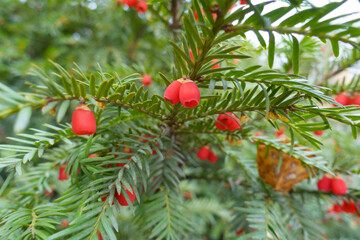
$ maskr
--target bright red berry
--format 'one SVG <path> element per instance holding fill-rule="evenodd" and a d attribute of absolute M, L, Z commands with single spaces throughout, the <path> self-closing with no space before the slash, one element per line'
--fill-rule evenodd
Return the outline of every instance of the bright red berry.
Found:
<path fill-rule="evenodd" d="M 355 202 L 352 200 L 348 201 L 343 201 L 343 203 L 341 207 L 344 212 L 347 213 L 353 214 L 357 212 L 357 210 Z"/>
<path fill-rule="evenodd" d="M 210 151 L 209 147 L 205 146 L 203 147 L 202 147 L 198 150 L 197 157 L 201 160 L 205 160 L 209 158 L 209 155 Z"/>
<path fill-rule="evenodd" d="M 119 196 L 116 192 L 114 196 L 116 198 L 121 206 L 127 206 L 129 205 L 126 199 L 122 193 Z M 127 189 L 124 187 L 126 191 L 126 192 L 128 195 L 131 202 L 132 203 L 134 203 L 135 199 L 136 198 L 135 193 L 131 185 L 130 184 L 132 191 L 131 193 L 128 189 Z"/>
<path fill-rule="evenodd" d="M 246 0 L 240 0 L 239 3 L 240 1 L 240 5 L 246 5 L 246 3 L 247 5 Z"/>
<path fill-rule="evenodd" d="M 215 65 L 211 68 L 214 69 L 215 69 L 220 67 L 220 63 L 219 63 Z M 212 61 L 212 64 L 217 62 L 219 60 L 215 59 Z"/>
<path fill-rule="evenodd" d="M 314 131 L 313 133 L 317 136 L 322 136 L 323 135 L 323 131 L 319 130 L 320 131 Z"/>
<path fill-rule="evenodd" d="M 98 238 L 98 240 L 103 240 L 103 238 L 100 231 L 97 232 Z"/>
<path fill-rule="evenodd" d="M 351 104 L 355 105 L 359 105 L 360 107 L 360 94 L 356 94 L 351 100 Z"/>
<path fill-rule="evenodd" d="M 215 153 L 210 150 L 209 155 L 209 157 L 208 158 L 210 163 L 214 163 L 217 162 L 218 158 L 218 157 Z"/>
<path fill-rule="evenodd" d="M 231 112 L 227 112 L 224 114 L 220 114 L 217 119 L 217 121 L 215 124 L 216 128 L 217 128 L 220 130 L 225 130 L 227 129 L 232 132 L 233 131 L 237 130 L 235 129 L 240 129 L 241 125 L 241 124 L 239 120 L 236 116 L 236 115 Z"/>
<path fill-rule="evenodd" d="M 66 165 L 61 165 L 59 169 L 59 173 L 58 180 L 62 181 L 67 180 L 67 172 L 65 171 L 66 167 Z"/>
<path fill-rule="evenodd" d="M 93 112 L 84 104 L 79 104 L 74 111 L 72 117 L 72 131 L 77 135 L 91 135 L 95 133 L 96 131 L 96 120 Z"/>
<path fill-rule="evenodd" d="M 332 208 L 333 212 L 337 213 L 341 213 L 342 212 L 342 208 L 341 205 L 337 204 L 334 204 L 333 209 Z"/>
<path fill-rule="evenodd" d="M 152 84 L 152 80 L 150 76 L 146 74 L 143 76 L 143 78 L 142 82 L 144 86 L 150 86 Z"/>
<path fill-rule="evenodd" d="M 324 175 L 317 183 L 318 190 L 321 191 L 326 192 L 330 192 L 331 190 L 331 185 L 332 179 L 327 177 L 327 176 Z"/>
<path fill-rule="evenodd" d="M 141 13 L 146 13 L 147 9 L 148 9 L 148 5 L 147 5 L 146 1 L 140 1 L 137 5 L 136 7 L 138 12 Z"/>
<path fill-rule="evenodd" d="M 180 88 L 182 85 L 182 79 L 180 79 L 175 81 L 174 81 L 169 85 L 165 91 L 164 95 L 164 99 L 170 103 L 170 104 L 175 105 L 180 101 L 179 98 L 179 94 Z"/>
<path fill-rule="evenodd" d="M 132 7 L 136 8 L 138 4 L 138 0 L 124 0 L 124 2 L 123 0 L 124 4 L 130 7 Z"/>
<path fill-rule="evenodd" d="M 339 103 L 340 104 L 345 106 L 349 104 L 350 98 L 346 95 L 348 94 L 342 93 L 341 93 L 337 95 L 335 99 L 335 101 Z"/>
<path fill-rule="evenodd" d="M 60 226 L 62 227 L 66 227 L 70 224 L 65 220 L 63 220 Z"/>
<path fill-rule="evenodd" d="M 284 128 L 280 128 L 279 130 L 275 132 L 276 137 L 279 137 L 285 134 L 285 129 Z"/>
<path fill-rule="evenodd" d="M 332 192 L 336 195 L 343 195 L 347 194 L 347 185 L 345 181 L 343 179 L 339 178 L 333 178 L 331 182 L 331 188 Z"/>
<path fill-rule="evenodd" d="M 183 84 L 181 85 L 179 93 L 179 98 L 182 105 L 187 108 L 193 108 L 197 106 L 199 104 L 200 100 L 200 92 L 198 86 L 191 80 L 185 80 Z"/>

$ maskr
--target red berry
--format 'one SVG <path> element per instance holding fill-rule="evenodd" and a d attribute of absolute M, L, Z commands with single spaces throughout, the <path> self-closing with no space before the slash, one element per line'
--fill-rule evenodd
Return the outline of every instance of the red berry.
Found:
<path fill-rule="evenodd" d="M 342 212 L 342 208 L 341 205 L 337 204 L 334 204 L 332 211 L 333 212 L 337 213 L 341 213 Z"/>
<path fill-rule="evenodd" d="M 240 1 L 240 5 L 246 5 L 246 3 L 247 5 L 246 0 L 240 0 L 239 3 Z"/>
<path fill-rule="evenodd" d="M 194 82 L 190 80 L 187 80 L 181 85 L 179 93 L 179 98 L 182 105 L 187 108 L 193 108 L 197 106 L 199 104 L 200 100 L 200 92 L 198 87 Z"/>
<path fill-rule="evenodd" d="M 233 131 L 237 130 L 235 129 L 240 129 L 241 124 L 239 120 L 236 116 L 236 115 L 231 112 L 226 112 L 226 114 L 220 114 L 217 119 L 217 121 L 215 124 L 216 128 L 217 128 L 220 130 L 225 130 L 227 129 L 232 132 Z"/>
<path fill-rule="evenodd" d="M 100 231 L 97 232 L 98 238 L 98 240 L 103 240 L 103 238 Z"/>
<path fill-rule="evenodd" d="M 284 128 L 280 128 L 280 130 L 276 131 L 275 134 L 278 138 L 279 137 L 285 134 L 285 129 Z"/>
<path fill-rule="evenodd" d="M 329 192 L 331 191 L 331 187 L 332 179 L 327 177 L 327 176 L 324 175 L 317 183 L 318 190 L 321 191 L 325 192 Z"/>
<path fill-rule="evenodd" d="M 343 179 L 339 178 L 333 178 L 331 182 L 331 188 L 332 192 L 336 195 L 345 195 L 347 192 L 347 187 L 346 183 Z"/>
<path fill-rule="evenodd" d="M 96 120 L 93 112 L 84 104 L 79 104 L 76 108 L 73 113 L 72 118 L 72 131 L 77 135 L 91 135 L 95 133 L 96 131 Z"/>
<path fill-rule="evenodd" d="M 220 63 L 219 63 L 215 65 L 211 68 L 214 69 L 219 68 L 220 67 Z M 212 61 L 212 64 L 218 61 L 219 60 L 215 59 Z"/>
<path fill-rule="evenodd" d="M 129 205 L 126 199 L 122 193 L 119 195 L 118 196 L 117 191 L 114 196 L 118 201 L 121 206 L 127 206 Z M 128 189 L 127 189 L 124 187 L 126 191 L 126 192 L 128 195 L 131 202 L 134 203 L 135 199 L 136 198 L 135 193 L 131 185 L 130 184 L 132 191 L 131 193 Z"/>
<path fill-rule="evenodd" d="M 132 7 L 136 8 L 138 4 L 138 0 L 124 0 L 124 2 L 123 0 L 124 4 L 130 6 L 128 7 Z"/>
<path fill-rule="evenodd" d="M 351 104 L 355 105 L 359 105 L 360 107 L 360 94 L 356 94 L 351 100 Z"/>
<path fill-rule="evenodd" d="M 137 5 L 137 11 L 140 13 L 146 13 L 147 9 L 148 9 L 148 5 L 147 5 L 146 1 L 140 1 Z"/>
<path fill-rule="evenodd" d="M 350 200 L 349 202 L 347 201 L 343 201 L 343 203 L 341 207 L 344 212 L 347 213 L 353 214 L 357 212 L 357 210 L 356 205 L 354 201 Z"/>
<path fill-rule="evenodd" d="M 242 228 L 240 229 L 236 232 L 236 236 L 237 236 L 243 233 L 244 231 L 244 229 Z"/>
<path fill-rule="evenodd" d="M 208 158 L 210 163 L 214 163 L 217 162 L 218 158 L 218 156 L 210 150 L 209 154 L 209 158 Z"/>
<path fill-rule="evenodd" d="M 165 91 L 164 95 L 164 99 L 170 103 L 170 104 L 175 105 L 179 102 L 179 94 L 180 88 L 182 85 L 182 84 L 181 80 L 177 80 L 175 81 L 174 81 L 169 85 Z"/>
<path fill-rule="evenodd" d="M 323 135 L 323 131 L 319 130 L 320 131 L 314 131 L 313 133 L 317 136 L 322 136 Z"/>
<path fill-rule="evenodd" d="M 59 169 L 59 173 L 58 180 L 62 181 L 67 180 L 67 172 L 65 171 L 66 167 L 66 165 L 61 165 Z"/>
<path fill-rule="evenodd" d="M 50 186 L 51 190 L 50 192 L 46 190 L 44 190 L 44 194 L 47 196 L 49 196 L 53 195 L 55 191 L 53 186 Z"/>
<path fill-rule="evenodd" d="M 345 106 L 349 104 L 350 99 L 345 93 L 341 93 L 337 95 L 335 99 L 335 101 L 339 103 L 340 104 Z"/>
<path fill-rule="evenodd" d="M 205 160 L 209 158 L 210 149 L 206 146 L 202 147 L 198 150 L 198 151 L 197 155 L 200 160 Z"/>
<path fill-rule="evenodd" d="M 66 227 L 70 224 L 65 220 L 63 220 L 60 226 L 62 227 Z"/>
<path fill-rule="evenodd" d="M 152 84 L 152 80 L 150 76 L 146 74 L 143 76 L 143 78 L 142 82 L 144 86 L 150 86 Z"/>

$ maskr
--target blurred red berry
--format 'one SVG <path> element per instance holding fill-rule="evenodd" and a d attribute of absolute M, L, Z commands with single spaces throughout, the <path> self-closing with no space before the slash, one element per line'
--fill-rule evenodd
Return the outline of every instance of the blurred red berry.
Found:
<path fill-rule="evenodd" d="M 116 193 L 115 193 L 114 197 L 116 198 L 121 206 L 127 206 L 129 205 L 126 199 L 122 193 L 120 195 Z M 135 199 L 136 198 L 135 193 L 131 185 L 130 184 L 132 191 L 131 193 L 127 188 L 123 187 L 128 195 L 131 202 L 132 203 L 134 203 Z"/>
<path fill-rule="evenodd" d="M 360 94 L 356 94 L 351 100 L 351 104 L 354 105 L 359 105 L 360 107 Z"/>
<path fill-rule="evenodd" d="M 210 163 L 216 163 L 218 159 L 218 157 L 215 153 L 210 150 L 209 155 L 209 157 L 208 158 Z"/>
<path fill-rule="evenodd" d="M 58 180 L 62 181 L 67 180 L 67 172 L 65 171 L 66 167 L 66 165 L 61 165 L 59 169 L 59 173 Z"/>
<path fill-rule="evenodd" d="M 314 131 L 313 133 L 317 136 L 322 136 L 323 135 L 323 131 L 319 130 L 320 131 Z"/>
<path fill-rule="evenodd" d="M 208 159 L 210 151 L 209 147 L 205 146 L 203 147 L 201 147 L 198 151 L 197 156 L 200 160 L 204 160 Z"/>
<path fill-rule="evenodd" d="M 331 185 L 332 179 L 327 177 L 327 176 L 324 175 L 317 183 L 318 190 L 321 191 L 326 192 L 330 192 L 331 190 Z"/>
<path fill-rule="evenodd" d="M 349 102 L 350 98 L 344 93 L 342 93 L 338 94 L 335 98 L 335 101 L 340 104 L 345 106 L 349 104 Z"/>
<path fill-rule="evenodd" d="M 77 135 L 91 135 L 95 133 L 96 131 L 96 120 L 93 112 L 84 104 L 79 104 L 74 111 L 72 117 L 72 131 Z"/>
<path fill-rule="evenodd" d="M 348 201 L 343 201 L 343 203 L 341 207 L 344 212 L 346 213 L 353 214 L 357 212 L 357 210 L 355 202 L 352 200 Z"/>
<path fill-rule="evenodd" d="M 214 69 L 219 68 L 220 67 L 220 63 L 219 63 L 215 65 L 211 68 Z M 219 60 L 216 59 L 215 58 L 212 62 L 213 65 L 215 63 Z"/>
<path fill-rule="evenodd" d="M 275 132 L 276 137 L 279 137 L 285 134 L 285 129 L 284 128 L 280 128 L 279 130 Z"/>
<path fill-rule="evenodd" d="M 164 99 L 170 103 L 170 104 L 175 105 L 180 101 L 179 98 L 179 94 L 180 88 L 182 85 L 182 84 L 181 80 L 178 80 L 174 81 L 169 85 L 165 91 L 164 95 Z"/>
<path fill-rule="evenodd" d="M 136 8 L 138 3 L 138 0 L 124 0 L 123 3 L 128 6 L 131 7 L 132 7 Z"/>
<path fill-rule="evenodd" d="M 347 194 L 347 185 L 345 181 L 343 179 L 339 178 L 333 178 L 331 182 L 331 188 L 332 192 L 336 195 L 343 195 Z"/>
<path fill-rule="evenodd" d="M 136 7 L 138 12 L 141 13 L 146 13 L 146 12 L 148 8 L 147 2 L 145 1 L 140 1 L 137 5 Z"/>
<path fill-rule="evenodd" d="M 98 238 L 98 240 L 103 240 L 103 238 L 100 231 L 97 232 Z"/>
<path fill-rule="evenodd" d="M 237 236 L 243 233 L 244 231 L 244 229 L 242 228 L 240 229 L 236 232 L 236 236 Z"/>
<path fill-rule="evenodd" d="M 150 86 L 152 84 L 152 80 L 150 76 L 146 74 L 143 76 L 143 78 L 142 82 L 144 86 Z"/>
<path fill-rule="evenodd" d="M 182 105 L 187 108 L 193 108 L 197 106 L 199 104 L 200 100 L 200 92 L 198 87 L 194 82 L 190 80 L 186 80 L 180 87 L 179 94 L 179 98 Z"/>
<path fill-rule="evenodd" d="M 60 226 L 62 227 L 66 227 L 70 224 L 65 220 L 62 221 Z"/>
<path fill-rule="evenodd" d="M 247 5 L 246 0 L 240 0 L 239 3 L 240 1 L 240 5 L 246 5 L 246 3 Z"/>

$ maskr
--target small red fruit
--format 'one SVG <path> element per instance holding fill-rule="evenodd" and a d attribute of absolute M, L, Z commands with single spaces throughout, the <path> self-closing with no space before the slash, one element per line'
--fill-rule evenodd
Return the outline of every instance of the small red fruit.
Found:
<path fill-rule="evenodd" d="M 147 9 L 148 9 L 148 5 L 147 5 L 146 1 L 140 1 L 137 5 L 136 7 L 138 12 L 141 13 L 146 13 Z"/>
<path fill-rule="evenodd" d="M 179 98 L 182 105 L 187 108 L 193 108 L 197 106 L 199 104 L 200 100 L 200 92 L 198 86 L 191 80 L 185 80 L 183 84 L 181 85 L 179 93 Z"/>
<path fill-rule="evenodd" d="M 62 227 L 66 227 L 70 224 L 65 220 L 63 220 L 60 226 Z"/>
<path fill-rule="evenodd" d="M 74 111 L 72 117 L 72 131 L 77 135 L 91 135 L 95 133 L 96 131 L 96 120 L 93 112 L 84 104 L 79 104 Z"/>
<path fill-rule="evenodd" d="M 347 213 L 353 214 L 357 212 L 357 210 L 355 202 L 352 200 L 348 201 L 350 202 L 346 201 L 343 201 L 343 203 L 341 207 L 344 212 Z"/>
<path fill-rule="evenodd" d="M 275 132 L 276 137 L 279 137 L 285 134 L 285 129 L 283 128 L 279 128 L 281 129 Z"/>
<path fill-rule="evenodd" d="M 138 0 L 124 0 L 124 2 L 123 0 L 124 4 L 130 6 L 128 7 L 132 7 L 136 8 L 138 4 Z"/>
<path fill-rule="evenodd" d="M 244 231 L 244 229 L 242 228 L 240 229 L 236 232 L 236 236 L 237 236 L 243 233 Z"/>
<path fill-rule="evenodd" d="M 146 74 L 143 76 L 143 78 L 142 82 L 144 86 L 150 86 L 152 84 L 152 80 L 150 76 Z"/>
<path fill-rule="evenodd" d="M 320 131 L 314 131 L 313 133 L 317 136 L 322 136 L 323 135 L 323 131 L 319 130 Z"/>
<path fill-rule="evenodd" d="M 116 192 L 114 196 L 116 198 L 121 206 L 127 206 L 129 205 L 126 199 L 122 193 L 119 196 Z M 132 191 L 131 193 L 128 189 L 127 190 L 124 186 L 123 188 L 127 191 L 126 192 L 128 195 L 131 202 L 132 203 L 134 203 L 135 199 L 136 198 L 135 193 L 131 185 L 130 184 Z"/>
<path fill-rule="evenodd" d="M 225 130 L 227 129 L 232 132 L 236 130 L 236 129 L 240 129 L 241 125 L 240 121 L 239 120 L 236 116 L 236 115 L 231 112 L 227 112 L 224 114 L 220 114 L 217 119 L 217 121 L 215 124 L 216 128 L 217 128 L 220 130 Z"/>
<path fill-rule="evenodd" d="M 324 175 L 317 183 L 318 190 L 321 191 L 325 192 L 329 192 L 331 191 L 331 187 L 332 179 L 327 177 L 327 176 Z"/>
<path fill-rule="evenodd" d="M 351 104 L 355 105 L 359 105 L 360 107 L 360 94 L 356 94 L 351 100 Z"/>
<path fill-rule="evenodd" d="M 332 192 L 336 195 L 345 195 L 347 192 L 347 187 L 346 183 L 343 179 L 339 178 L 333 178 L 331 182 L 331 188 Z"/>
<path fill-rule="evenodd" d="M 103 238 L 100 231 L 97 232 L 98 238 L 98 240 L 103 240 Z"/>
<path fill-rule="evenodd" d="M 59 173 L 58 180 L 62 181 L 67 180 L 67 172 L 65 171 L 66 167 L 66 165 L 61 165 L 59 169 Z"/>
<path fill-rule="evenodd" d="M 342 211 L 341 205 L 337 204 L 334 204 L 333 208 L 333 212 L 337 213 L 341 213 Z"/>
<path fill-rule="evenodd" d="M 227 122 L 228 118 L 226 114 L 219 114 L 219 115 L 216 122 L 215 123 L 216 128 L 220 130 L 226 130 L 227 128 Z"/>
<path fill-rule="evenodd" d="M 210 151 L 209 153 L 209 157 L 208 158 L 210 163 L 214 163 L 217 162 L 218 158 L 218 157 L 214 152 Z"/>
<path fill-rule="evenodd" d="M 53 186 L 50 186 L 51 190 L 50 192 L 46 190 L 44 190 L 44 194 L 47 196 L 50 196 L 54 194 L 55 190 Z"/>
<path fill-rule="evenodd" d="M 246 0 L 240 0 L 239 3 L 240 1 L 240 5 L 246 5 L 246 3 L 247 5 Z"/>
<path fill-rule="evenodd" d="M 169 85 L 165 91 L 164 95 L 164 99 L 170 103 L 170 104 L 175 105 L 179 102 L 179 94 L 180 88 L 182 85 L 182 79 L 181 79 L 174 81 Z"/>
<path fill-rule="evenodd" d="M 210 150 L 207 146 L 203 146 L 205 147 L 201 147 L 198 151 L 197 155 L 200 160 L 205 160 L 209 158 Z"/>
<path fill-rule="evenodd" d="M 219 63 L 215 65 L 211 68 L 214 69 L 219 68 L 220 67 L 220 63 Z M 219 60 L 215 59 L 212 61 L 212 64 L 218 61 Z"/>
<path fill-rule="evenodd" d="M 344 93 L 341 93 L 337 95 L 335 99 L 335 101 L 339 103 L 340 104 L 345 106 L 349 104 L 349 102 L 350 98 Z"/>

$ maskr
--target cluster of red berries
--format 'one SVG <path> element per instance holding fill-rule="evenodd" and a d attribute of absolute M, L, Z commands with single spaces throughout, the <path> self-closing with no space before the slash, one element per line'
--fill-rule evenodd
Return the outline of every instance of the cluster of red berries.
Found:
<path fill-rule="evenodd" d="M 346 201 L 344 200 L 341 205 L 337 203 L 333 205 L 333 207 L 326 212 L 331 213 L 341 213 L 343 212 L 349 214 L 358 214 L 356 215 L 360 217 L 360 202 L 357 209 L 356 203 L 352 200 Z"/>
<path fill-rule="evenodd" d="M 350 105 L 360 105 L 360 94 L 356 94 L 352 96 L 350 96 L 345 93 L 339 93 L 335 98 L 336 102 L 338 102 L 340 104 L 345 106 Z"/>
<path fill-rule="evenodd" d="M 129 205 L 125 197 L 122 193 L 118 194 L 116 190 L 114 196 L 114 197 L 118 202 L 121 206 L 127 206 Z M 136 198 L 135 193 L 132 186 L 130 184 L 131 190 L 130 192 L 126 187 L 122 186 L 125 190 L 131 202 L 131 203 L 135 203 L 134 202 Z M 102 201 L 104 202 L 107 198 L 107 196 L 105 196 L 101 198 L 101 202 Z M 114 205 L 114 202 L 111 204 Z"/>
<path fill-rule="evenodd" d="M 147 3 L 146 1 L 130 0 L 117 0 L 116 3 L 117 5 L 121 5 L 124 4 L 130 7 L 135 8 L 136 8 L 139 13 L 145 13 L 147 11 L 148 7 Z"/>
<path fill-rule="evenodd" d="M 199 89 L 195 83 L 192 80 L 188 79 L 179 79 L 175 81 L 174 81 L 169 85 L 165 91 L 164 95 L 164 99 L 170 103 L 170 104 L 175 105 L 180 101 L 183 106 L 187 108 L 193 108 L 197 106 L 199 104 L 200 100 L 200 93 Z"/>
<path fill-rule="evenodd" d="M 228 130 L 232 132 L 238 129 L 240 129 L 241 125 L 240 121 L 239 120 L 236 115 L 231 112 L 227 112 L 224 114 L 219 114 L 219 115 L 215 124 L 216 128 L 220 130 Z"/>
<path fill-rule="evenodd" d="M 199 149 L 197 155 L 199 159 L 205 161 L 205 160 L 209 160 L 210 163 L 214 163 L 217 162 L 218 158 L 218 157 L 208 146 L 204 146 Z"/>
<path fill-rule="evenodd" d="M 343 195 L 347 194 L 347 186 L 346 182 L 342 179 L 337 177 L 333 178 L 327 177 L 325 174 L 317 183 L 318 190 L 325 192 L 329 192 L 331 191 L 336 195 Z"/>

